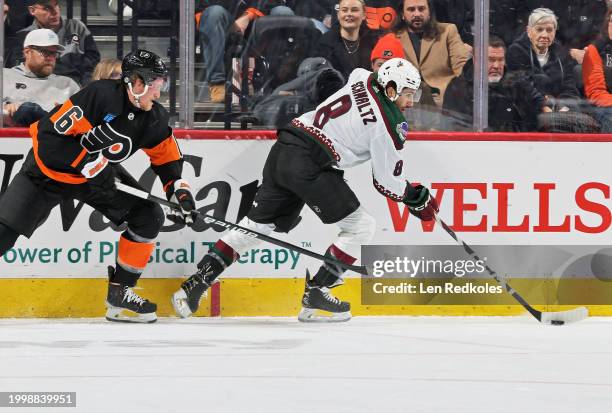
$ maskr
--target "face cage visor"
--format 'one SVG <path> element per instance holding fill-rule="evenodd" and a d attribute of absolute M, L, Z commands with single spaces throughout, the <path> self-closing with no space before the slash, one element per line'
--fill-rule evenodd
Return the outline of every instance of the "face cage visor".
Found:
<path fill-rule="evenodd" d="M 400 94 L 401 96 L 410 97 L 411 97 L 413 103 L 418 103 L 420 100 L 422 93 L 422 89 L 416 89 L 404 88 Z"/>
<path fill-rule="evenodd" d="M 169 84 L 167 78 L 168 77 L 158 77 L 146 83 L 146 85 L 149 88 L 155 89 L 163 93 L 168 92 L 169 88 Z"/>

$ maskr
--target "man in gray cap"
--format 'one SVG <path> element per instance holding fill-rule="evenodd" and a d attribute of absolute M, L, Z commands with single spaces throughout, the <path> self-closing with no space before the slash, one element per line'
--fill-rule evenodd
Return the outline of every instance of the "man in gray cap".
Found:
<path fill-rule="evenodd" d="M 57 35 L 51 29 L 37 29 L 28 33 L 23 44 L 24 63 L 9 69 L 3 69 L 3 107 L 6 123 L 15 126 L 28 126 L 42 117 L 56 105 L 64 101 L 79 90 L 78 84 L 69 77 L 53 74 L 58 55 L 64 48 L 60 45 Z"/>
<path fill-rule="evenodd" d="M 33 24 L 17 32 L 17 42 L 11 49 L 7 56 L 6 67 L 11 67 L 21 62 L 21 46 L 27 34 L 33 30 L 43 28 L 52 30 L 57 34 L 60 44 L 64 46 L 53 73 L 70 77 L 82 86 L 89 82 L 93 71 L 100 58 L 100 54 L 93 37 L 89 30 L 81 21 L 74 19 L 63 19 L 60 14 L 58 0 L 26 0 L 29 12 L 34 18 Z"/>

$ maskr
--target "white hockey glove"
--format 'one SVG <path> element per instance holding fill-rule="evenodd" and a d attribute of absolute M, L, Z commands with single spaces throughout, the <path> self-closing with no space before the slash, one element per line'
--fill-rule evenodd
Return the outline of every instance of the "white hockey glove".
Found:
<path fill-rule="evenodd" d="M 193 218 L 192 211 L 196 209 L 195 200 L 191 192 L 191 188 L 188 182 L 184 179 L 180 179 L 172 182 L 168 187 L 166 194 L 167 199 L 171 202 L 178 203 L 180 210 L 171 209 L 170 213 L 166 216 L 173 222 L 178 223 L 183 223 L 188 226 L 192 225 L 194 221 Z"/>

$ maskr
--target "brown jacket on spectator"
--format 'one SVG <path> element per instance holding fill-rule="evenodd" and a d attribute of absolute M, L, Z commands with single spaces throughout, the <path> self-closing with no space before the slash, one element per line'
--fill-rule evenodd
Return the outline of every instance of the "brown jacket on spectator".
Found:
<path fill-rule="evenodd" d="M 434 100 L 438 106 L 442 106 L 444 93 L 451 80 L 462 74 L 462 69 L 469 57 L 468 52 L 454 24 L 437 22 L 438 34 L 435 38 L 422 37 L 421 43 L 420 58 L 417 58 L 413 45 L 406 30 L 401 30 L 396 33 L 403 46 L 406 57 L 420 72 L 424 81 L 431 87 L 439 90 L 439 94 L 434 91 L 433 96 Z"/>

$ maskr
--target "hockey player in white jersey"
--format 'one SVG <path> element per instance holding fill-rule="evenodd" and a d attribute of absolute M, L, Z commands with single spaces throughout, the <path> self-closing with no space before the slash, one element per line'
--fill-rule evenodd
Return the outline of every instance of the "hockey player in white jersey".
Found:
<path fill-rule="evenodd" d="M 273 231 L 288 232 L 298 224 L 300 211 L 306 203 L 324 224 L 336 224 L 341 231 L 325 253 L 348 265 L 354 263 L 361 245 L 370 241 L 374 234 L 375 222 L 362 206 L 354 193 L 343 178 L 343 170 L 371 160 L 374 187 L 383 195 L 406 204 L 412 214 L 423 220 L 432 220 L 439 207 L 426 187 L 409 185 L 405 175 L 404 161 L 400 152 L 405 143 L 408 126 L 402 112 L 418 101 L 420 76 L 416 68 L 403 58 L 393 58 L 384 63 L 376 74 L 359 68 L 352 72 L 346 85 L 329 97 L 314 110 L 295 119 L 288 125 L 278 131 L 278 137 L 269 154 L 263 172 L 263 180 L 249 213 L 238 224 L 266 235 Z M 187 317 L 197 310 L 202 296 L 219 275 L 243 253 L 260 241 L 236 231 L 228 231 L 209 251 L 199 263 L 197 272 L 189 277 L 172 297 L 173 306 L 180 317 Z M 330 293 L 330 289 L 343 283 L 344 268 L 324 263 L 312 278 L 307 270 L 305 290 L 302 300 L 302 309 L 298 317 L 299 321 L 346 321 L 350 319 L 350 304 L 339 300 Z"/>

